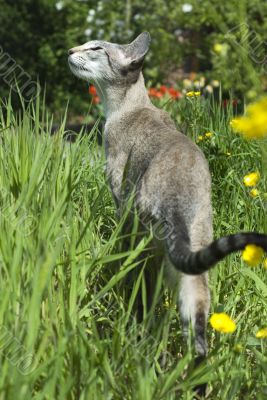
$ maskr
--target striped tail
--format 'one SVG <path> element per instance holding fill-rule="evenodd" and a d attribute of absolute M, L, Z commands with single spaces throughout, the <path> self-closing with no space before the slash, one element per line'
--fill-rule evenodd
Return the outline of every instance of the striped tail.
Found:
<path fill-rule="evenodd" d="M 225 257 L 230 254 L 237 251 L 242 250 L 249 244 L 253 244 L 259 246 L 267 253 L 267 235 L 258 233 L 248 232 L 246 233 L 240 233 L 222 237 L 214 241 L 209 245 L 199 251 L 193 252 L 190 250 L 189 241 L 188 241 L 181 237 L 176 242 L 176 246 L 171 246 L 168 252 L 171 262 L 176 269 L 186 274 L 193 275 L 198 275 L 208 270 Z"/>

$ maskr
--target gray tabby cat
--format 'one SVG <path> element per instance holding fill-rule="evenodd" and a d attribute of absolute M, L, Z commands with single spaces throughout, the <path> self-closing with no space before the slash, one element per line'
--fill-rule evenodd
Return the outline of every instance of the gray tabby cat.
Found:
<path fill-rule="evenodd" d="M 166 263 L 173 271 L 171 280 L 176 286 L 180 285 L 179 304 L 185 335 L 191 322 L 194 329 L 196 350 L 199 355 L 204 356 L 207 351 L 205 335 L 206 323 L 210 302 L 207 272 L 214 264 L 232 252 L 243 249 L 248 244 L 257 244 L 267 251 L 267 235 L 252 233 L 242 233 L 229 236 L 213 241 L 211 197 L 211 180 L 208 165 L 201 150 L 187 137 L 178 131 L 167 113 L 155 107 L 150 101 L 144 83 L 144 79 L 141 71 L 144 58 L 149 49 L 150 39 L 149 33 L 143 32 L 131 44 L 120 45 L 102 41 L 91 41 L 81 46 L 69 49 L 69 65 L 72 72 L 78 77 L 94 83 L 104 106 L 106 121 L 104 135 L 106 154 L 106 170 L 113 195 L 119 207 L 122 197 L 124 174 L 127 169 L 127 181 L 134 183 L 136 190 L 136 204 L 139 210 L 154 219 L 164 221 L 166 229 L 165 252 Z"/>

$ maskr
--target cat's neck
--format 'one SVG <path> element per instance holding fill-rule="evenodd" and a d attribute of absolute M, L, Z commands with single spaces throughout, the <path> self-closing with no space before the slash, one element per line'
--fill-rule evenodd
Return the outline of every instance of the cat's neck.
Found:
<path fill-rule="evenodd" d="M 122 114 L 127 113 L 134 109 L 152 106 L 153 107 L 148 95 L 147 90 L 144 83 L 144 78 L 141 72 L 137 81 L 137 82 L 127 87 L 116 86 L 110 85 L 111 86 L 96 85 L 98 94 L 104 107 L 104 111 L 106 119 L 108 120 Z"/>

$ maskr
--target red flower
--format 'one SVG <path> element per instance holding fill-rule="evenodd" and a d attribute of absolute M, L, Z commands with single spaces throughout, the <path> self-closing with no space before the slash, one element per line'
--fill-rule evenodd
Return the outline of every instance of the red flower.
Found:
<path fill-rule="evenodd" d="M 162 98 L 163 97 L 163 93 L 159 91 L 157 91 L 156 96 L 158 98 Z"/>
<path fill-rule="evenodd" d="M 97 91 L 95 86 L 91 85 L 90 87 L 89 85 L 89 94 L 93 95 L 93 96 L 97 95 Z"/>
<path fill-rule="evenodd" d="M 160 91 L 159 91 L 155 88 L 150 88 L 148 91 L 149 96 L 157 98 L 161 98 L 163 95 L 164 94 Z"/>
<path fill-rule="evenodd" d="M 92 100 L 93 104 L 97 104 L 100 103 L 100 99 L 99 96 L 95 95 L 97 96 L 94 96 Z"/>
<path fill-rule="evenodd" d="M 160 91 L 162 94 L 166 94 L 168 92 L 168 88 L 164 85 L 162 85 L 161 84 Z"/>
<path fill-rule="evenodd" d="M 153 97 L 157 97 L 157 89 L 150 87 L 152 88 L 149 88 L 148 92 L 149 96 Z"/>
<path fill-rule="evenodd" d="M 174 99 L 177 99 L 181 97 L 181 93 L 177 90 L 173 88 L 169 88 L 168 91 L 169 95 Z"/>

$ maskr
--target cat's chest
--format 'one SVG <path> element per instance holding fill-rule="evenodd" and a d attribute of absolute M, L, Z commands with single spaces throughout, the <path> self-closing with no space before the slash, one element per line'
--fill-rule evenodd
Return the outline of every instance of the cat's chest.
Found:
<path fill-rule="evenodd" d="M 121 189 L 123 175 L 129 154 L 125 146 L 125 142 L 119 139 L 119 136 L 115 135 L 110 129 L 105 128 L 104 135 L 105 154 L 106 160 L 106 175 L 107 177 L 114 196 L 119 200 Z"/>
<path fill-rule="evenodd" d="M 105 144 L 106 166 L 106 174 L 114 195 L 119 201 L 122 185 L 127 192 L 131 188 L 136 187 L 142 178 L 150 162 L 149 151 L 142 146 L 141 149 L 138 144 L 137 135 L 133 135 L 131 129 L 118 131 L 105 129 Z"/>
<path fill-rule="evenodd" d="M 105 128 L 104 135 L 105 154 L 107 166 L 108 166 L 109 170 L 112 169 L 124 168 L 127 158 L 129 151 L 129 146 L 122 137 L 119 131 L 115 132 L 111 129 Z"/>

